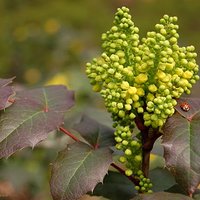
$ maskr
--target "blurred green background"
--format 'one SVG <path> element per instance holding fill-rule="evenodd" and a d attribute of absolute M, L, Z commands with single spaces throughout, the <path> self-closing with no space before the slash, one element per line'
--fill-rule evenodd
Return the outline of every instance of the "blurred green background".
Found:
<path fill-rule="evenodd" d="M 99 55 L 101 48 L 101 34 L 106 31 L 112 26 L 113 16 L 117 7 L 124 5 L 129 7 L 131 11 L 135 25 L 139 27 L 141 38 L 148 31 L 152 30 L 154 26 L 164 14 L 175 15 L 179 18 L 180 36 L 179 45 L 184 46 L 193 44 L 196 48 L 198 55 L 200 51 L 200 4 L 199 0 L 108 0 L 20 0 L 0 0 L 0 70 L 1 78 L 8 78 L 16 75 L 15 82 L 26 86 L 33 87 L 48 84 L 65 84 L 70 88 L 76 91 L 77 101 L 77 107 L 68 121 L 77 116 L 74 112 L 79 112 L 87 110 L 88 113 L 93 113 L 94 117 L 98 114 L 101 119 L 109 123 L 108 116 L 101 113 L 103 106 L 100 97 L 92 92 L 88 81 L 84 72 L 86 62 Z M 18 153 L 7 160 L 1 160 L 0 165 L 0 193 L 4 192 L 17 193 L 13 199 L 29 199 L 46 200 L 50 199 L 48 180 L 50 175 L 50 168 L 49 163 L 55 159 L 57 151 L 60 147 L 60 143 L 63 140 L 52 135 L 46 143 L 41 145 L 34 151 L 28 149 Z M 10 191 L 1 191 L 5 187 L 4 183 L 9 185 Z M 93 112 L 96 107 L 100 109 Z"/>

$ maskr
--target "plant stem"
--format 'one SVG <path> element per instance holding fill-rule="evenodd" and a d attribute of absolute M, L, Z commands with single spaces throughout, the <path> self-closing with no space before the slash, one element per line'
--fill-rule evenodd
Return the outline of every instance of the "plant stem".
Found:
<path fill-rule="evenodd" d="M 78 142 L 80 142 L 80 140 L 75 136 L 67 130 L 65 128 L 61 127 L 60 126 L 59 130 L 67 135 L 75 141 Z M 99 148 L 99 144 L 94 144 L 96 145 L 92 145 L 92 146 L 94 149 L 98 149 Z"/>
<path fill-rule="evenodd" d="M 80 140 L 71 133 L 62 127 L 60 127 L 59 130 L 67 135 L 75 141 L 78 142 L 80 142 Z"/>
<path fill-rule="evenodd" d="M 143 171 L 145 176 L 148 177 L 149 172 L 150 158 L 150 154 L 153 148 L 155 142 L 162 134 L 156 129 L 148 129 L 148 132 L 142 132 L 142 145 L 143 143 L 142 150 L 142 154 L 143 158 L 142 163 L 142 171 Z"/>
<path fill-rule="evenodd" d="M 135 122 L 138 128 L 141 132 L 142 138 L 142 170 L 144 174 L 145 177 L 148 177 L 149 173 L 150 158 L 150 154 L 154 144 L 158 137 L 159 138 L 162 134 L 157 130 L 159 129 L 154 129 L 147 127 L 144 125 L 144 121 L 142 117 L 140 116 L 138 116 L 135 120 Z"/>
<path fill-rule="evenodd" d="M 149 173 L 150 157 L 150 155 L 151 149 L 148 149 L 145 144 L 146 144 L 146 143 L 148 139 L 148 131 L 144 131 L 143 133 L 142 131 L 142 170 L 144 174 L 145 177 L 148 177 Z"/>
<path fill-rule="evenodd" d="M 128 176 L 126 175 L 124 170 L 114 163 L 112 163 L 111 166 L 116 169 L 122 174 L 124 175 L 130 180 L 137 186 L 139 185 L 139 180 L 135 178 L 132 176 Z"/>

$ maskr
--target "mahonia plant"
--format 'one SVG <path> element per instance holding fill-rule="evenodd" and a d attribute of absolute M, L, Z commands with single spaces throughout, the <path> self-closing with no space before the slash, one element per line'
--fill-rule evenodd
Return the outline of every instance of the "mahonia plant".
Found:
<path fill-rule="evenodd" d="M 95 92 L 99 92 L 104 99 L 106 108 L 111 114 L 114 121 L 116 148 L 123 151 L 124 155 L 119 157 L 119 161 L 127 167 L 125 173 L 128 177 L 134 175 L 139 182 L 135 188 L 141 192 L 147 192 L 151 193 L 152 184 L 142 169 L 143 156 L 143 146 L 142 129 L 154 130 L 153 134 L 160 133 L 168 117 L 172 116 L 175 111 L 174 107 L 177 103 L 177 99 L 184 93 L 189 94 L 193 84 L 199 79 L 198 72 L 199 68 L 196 62 L 197 55 L 194 51 L 194 46 L 180 47 L 178 43 L 179 34 L 178 33 L 177 17 L 172 17 L 165 15 L 160 19 L 160 23 L 155 25 L 155 31 L 148 32 L 145 38 L 139 39 L 139 29 L 134 24 L 129 13 L 129 9 L 125 7 L 117 9 L 112 28 L 107 32 L 102 34 L 102 43 L 103 52 L 100 57 L 93 59 L 91 63 L 86 64 L 86 72 Z M 140 132 L 137 133 L 133 132 L 136 123 Z M 143 126 L 140 126 L 141 122 Z"/>
<path fill-rule="evenodd" d="M 200 150 L 199 146 L 200 140 L 199 134 L 200 126 L 200 98 L 181 98 L 182 93 L 190 94 L 192 86 L 199 79 L 198 72 L 199 68 L 196 62 L 196 55 L 194 46 L 182 47 L 178 45 L 178 32 L 177 17 L 170 17 L 166 15 L 160 20 L 160 24 L 155 24 L 155 31 L 149 32 L 145 38 L 139 39 L 139 29 L 134 25 L 128 8 L 122 7 L 117 10 L 113 27 L 102 35 L 103 45 L 103 52 L 100 57 L 93 59 L 92 63 L 87 63 L 86 71 L 95 92 L 99 92 L 104 99 L 107 110 L 111 113 L 113 120 L 113 128 L 108 127 L 85 115 L 80 116 L 71 123 L 71 116 L 64 120 L 68 110 L 74 105 L 74 92 L 61 85 L 47 86 L 41 88 L 16 90 L 10 85 L 14 78 L 0 79 L 0 158 L 7 158 L 17 151 L 27 147 L 33 147 L 42 140 L 46 139 L 49 134 L 58 130 L 73 139 L 74 143 L 67 144 L 66 148 L 59 152 L 57 158 L 52 165 L 50 184 L 51 192 L 53 200 L 76 200 L 86 194 L 105 196 L 112 199 L 129 199 L 136 195 L 135 199 L 174 199 L 189 200 L 196 196 L 197 189 L 200 183 Z M 155 142 L 161 135 L 164 152 L 165 166 L 170 171 L 178 185 L 189 197 L 179 194 L 171 194 L 167 192 L 158 192 L 154 194 L 135 194 L 134 190 L 128 190 L 133 182 L 138 193 L 152 193 L 152 183 L 148 177 L 150 154 Z M 166 184 L 159 180 L 159 190 L 180 192 L 174 186 L 174 180 Z M 121 165 L 113 161 L 113 148 L 114 144 L 117 150 L 115 154 L 121 163 Z M 109 170 L 110 166 L 118 170 L 121 174 Z M 64 128 L 72 126 L 72 133 Z M 159 169 L 159 175 L 165 180 L 166 174 L 162 176 Z M 157 172 L 152 177 L 160 178 Z M 132 181 L 127 180 L 124 174 Z"/>

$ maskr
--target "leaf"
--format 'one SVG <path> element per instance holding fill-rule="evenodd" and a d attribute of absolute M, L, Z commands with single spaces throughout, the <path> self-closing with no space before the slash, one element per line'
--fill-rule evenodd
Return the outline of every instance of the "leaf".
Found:
<path fill-rule="evenodd" d="M 118 200 L 128 200 L 133 197 L 135 196 L 136 192 L 134 189 L 134 184 L 125 176 L 117 172 L 112 171 L 108 171 L 110 172 L 105 176 L 103 183 L 99 183 L 95 188 L 92 194 L 92 195 L 99 196 L 103 196 L 109 199 Z"/>
<path fill-rule="evenodd" d="M 175 184 L 169 188 L 164 191 L 166 192 L 175 193 L 184 194 L 182 195 L 187 195 L 187 192 L 183 190 L 184 189 L 179 186 L 181 185 L 178 185 L 177 183 Z"/>
<path fill-rule="evenodd" d="M 54 200 L 75 200 L 80 198 L 80 197 L 88 192 L 93 190 L 97 183 L 102 182 L 104 177 L 107 172 L 109 167 L 112 162 L 112 152 L 109 148 L 103 147 L 105 148 L 99 148 L 95 149 L 85 143 L 79 142 L 70 145 L 64 150 L 60 152 L 57 159 L 53 165 L 51 181 L 50 180 L 51 192 Z"/>
<path fill-rule="evenodd" d="M 165 164 L 165 160 L 164 160 L 163 156 L 158 155 L 151 153 L 150 156 L 150 170 L 152 170 L 156 168 L 164 168 Z"/>
<path fill-rule="evenodd" d="M 111 128 L 101 124 L 87 116 L 88 115 L 83 115 L 79 123 L 75 124 L 73 128 L 74 130 L 78 131 L 85 140 L 90 144 L 95 147 L 97 146 L 102 147 L 110 146 L 114 146 L 115 143 L 114 138 L 114 130 Z"/>
<path fill-rule="evenodd" d="M 200 193 L 194 194 L 194 197 L 192 197 L 196 200 L 200 200 Z"/>
<path fill-rule="evenodd" d="M 155 142 L 153 148 L 151 152 L 152 153 L 159 156 L 163 156 L 163 148 L 161 144 L 161 138 L 159 137 Z"/>
<path fill-rule="evenodd" d="M 167 167 L 175 177 L 177 182 L 188 194 L 192 194 L 200 183 L 200 134 L 199 129 L 200 131 L 200 111 L 191 115 L 190 120 L 182 116 L 177 112 L 171 117 L 167 121 L 163 129 L 164 133 L 162 139 L 163 140 L 162 144 L 164 148 L 164 155 L 166 162 Z"/>
<path fill-rule="evenodd" d="M 167 189 L 171 186 L 172 186 L 176 183 L 173 176 L 165 169 L 161 168 L 156 168 L 152 170 L 151 169 L 149 177 L 151 180 L 153 184 L 153 188 L 152 189 L 154 192 L 163 191 L 166 189 Z"/>
<path fill-rule="evenodd" d="M 1 79 L 0 77 L 0 87 L 4 87 L 10 84 L 11 82 L 12 84 L 12 82 L 15 77 L 7 79 Z"/>
<path fill-rule="evenodd" d="M 171 193 L 163 192 L 156 192 L 158 193 L 148 194 L 141 194 L 131 200 L 193 200 L 193 199 L 187 196 L 180 194 Z"/>
<path fill-rule="evenodd" d="M 177 100 L 177 105 L 175 107 L 176 111 L 180 113 L 179 114 L 188 119 L 189 120 L 191 120 L 193 116 L 199 112 L 200 112 L 200 99 L 198 98 L 181 98 Z M 185 102 L 188 103 L 190 107 L 190 110 L 186 112 L 182 110 L 180 105 Z"/>
<path fill-rule="evenodd" d="M 98 197 L 94 196 L 96 197 L 92 196 L 94 197 L 87 195 L 82 196 L 79 200 L 109 200 L 103 197 Z"/>
<path fill-rule="evenodd" d="M 11 81 L 15 78 L 11 78 L 9 79 L 0 79 L 0 110 L 2 110 L 6 108 L 12 104 L 12 102 L 8 102 L 9 98 L 12 98 L 10 97 L 15 95 L 15 93 L 12 88 L 11 86 L 7 86 L 11 83 L 13 82 Z"/>
<path fill-rule="evenodd" d="M 0 158 L 9 156 L 18 150 L 29 146 L 34 147 L 37 143 L 46 138 L 48 133 L 58 128 L 63 123 L 64 119 L 64 114 L 69 108 L 73 106 L 74 102 L 73 92 L 68 90 L 63 86 L 49 86 L 43 88 L 26 91 L 22 91 L 17 94 L 15 103 L 4 112 L 0 117 Z"/>

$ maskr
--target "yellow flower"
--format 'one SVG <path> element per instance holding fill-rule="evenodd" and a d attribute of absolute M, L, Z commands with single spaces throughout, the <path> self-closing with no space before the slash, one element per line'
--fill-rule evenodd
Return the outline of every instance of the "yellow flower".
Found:
<path fill-rule="evenodd" d="M 141 84 L 145 83 L 148 79 L 148 78 L 147 74 L 142 73 L 140 74 L 139 75 L 135 77 L 135 82 L 139 84 Z"/>

